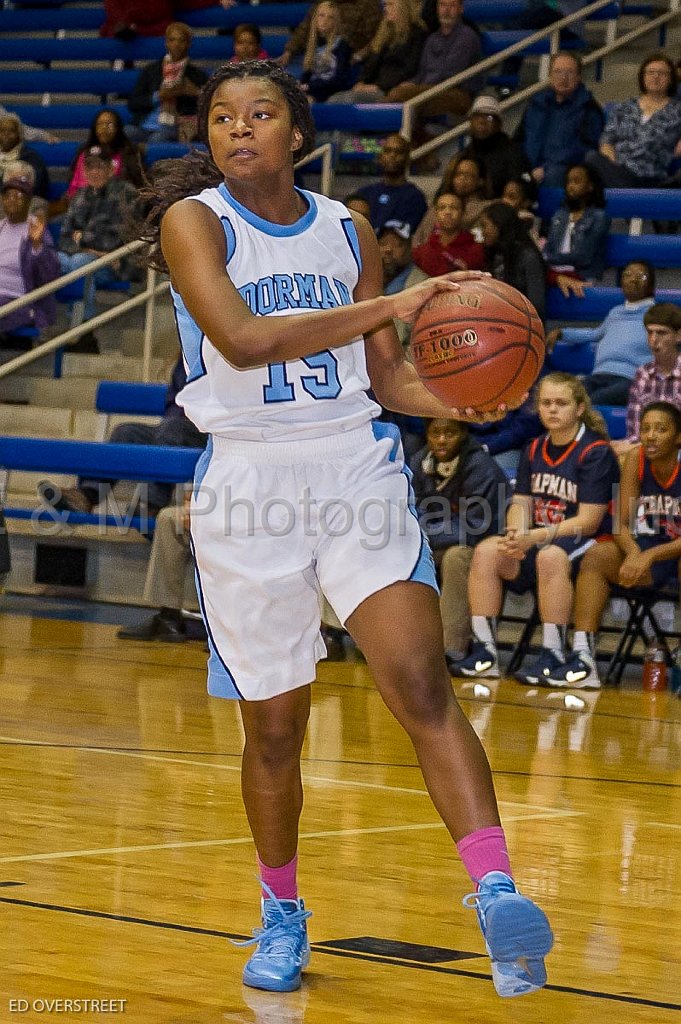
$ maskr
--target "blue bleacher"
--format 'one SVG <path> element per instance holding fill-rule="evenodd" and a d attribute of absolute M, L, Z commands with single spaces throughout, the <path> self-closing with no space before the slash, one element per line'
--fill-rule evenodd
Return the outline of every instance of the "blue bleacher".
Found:
<path fill-rule="evenodd" d="M 605 420 L 611 440 L 620 440 L 626 438 L 626 407 L 608 406 L 599 406 L 595 407 L 603 416 Z"/>
<path fill-rule="evenodd" d="M 169 387 L 165 384 L 130 382 L 125 382 L 110 380 L 104 380 L 99 383 L 96 394 L 95 406 L 97 411 L 102 413 L 147 416 L 163 416 Z"/>
<path fill-rule="evenodd" d="M 631 189 L 606 189 L 605 193 L 607 213 L 613 218 L 631 219 L 636 218 L 665 220 L 670 219 L 681 219 L 681 189 L 649 188 L 633 188 Z M 542 186 L 539 190 L 537 213 L 543 219 L 550 218 L 563 202 L 565 191 L 561 188 L 553 188 Z"/>
<path fill-rule="evenodd" d="M 131 92 L 139 75 L 137 69 L 117 71 L 100 69 L 69 70 L 17 71 L 0 70 L 0 93 L 9 95 L 45 93 L 56 94 L 88 94 L 103 96 L 110 94 L 127 95 Z"/>
<path fill-rule="evenodd" d="M 586 287 L 584 300 L 577 298 L 573 295 L 566 299 L 556 286 L 547 291 L 547 319 L 564 323 L 575 322 L 600 323 L 614 306 L 624 301 L 622 289 L 614 287 Z M 681 289 L 656 289 L 655 296 L 657 302 L 672 302 L 681 306 Z"/>
<path fill-rule="evenodd" d="M 3 39 L 0 51 L 0 60 L 10 62 L 31 62 L 42 64 L 58 61 L 110 61 L 118 60 L 144 62 L 162 58 L 165 52 L 164 37 L 139 37 L 129 42 L 123 42 L 117 39 L 80 37 L 60 39 L 28 38 L 18 36 L 11 38 Z M 218 35 L 198 37 L 193 40 L 191 55 L 193 60 L 200 61 L 210 60 L 220 63 L 229 59 L 234 53 L 233 38 Z M 278 56 L 283 52 L 286 36 L 281 33 L 263 35 L 262 44 L 272 58 Z"/>

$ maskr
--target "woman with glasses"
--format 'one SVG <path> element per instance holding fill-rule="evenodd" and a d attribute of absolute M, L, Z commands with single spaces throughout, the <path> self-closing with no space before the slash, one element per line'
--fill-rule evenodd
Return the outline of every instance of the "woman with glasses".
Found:
<path fill-rule="evenodd" d="M 656 187 L 666 178 L 671 160 L 681 155 L 681 102 L 676 96 L 678 82 L 675 64 L 665 53 L 659 52 L 648 56 L 642 63 L 638 71 L 639 96 L 613 105 L 608 115 L 598 152 L 589 154 L 587 162 L 598 171 L 606 188 L 635 188 Z"/>

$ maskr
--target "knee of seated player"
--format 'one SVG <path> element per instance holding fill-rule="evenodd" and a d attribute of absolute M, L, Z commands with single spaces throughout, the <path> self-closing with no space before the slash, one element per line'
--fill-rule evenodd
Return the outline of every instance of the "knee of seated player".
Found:
<path fill-rule="evenodd" d="M 537 572 L 539 576 L 550 577 L 554 578 L 558 576 L 569 576 L 570 568 L 568 556 L 564 550 L 555 545 L 550 545 L 539 550 L 537 554 Z"/>
<path fill-rule="evenodd" d="M 472 576 L 489 573 L 491 571 L 495 571 L 496 565 L 500 558 L 499 543 L 500 538 L 496 537 L 488 537 L 481 541 L 474 549 L 470 572 Z"/>

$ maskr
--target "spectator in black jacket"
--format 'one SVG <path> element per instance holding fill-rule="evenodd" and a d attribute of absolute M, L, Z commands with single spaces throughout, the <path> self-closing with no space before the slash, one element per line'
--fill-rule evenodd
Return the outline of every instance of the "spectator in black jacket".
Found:
<path fill-rule="evenodd" d="M 128 99 L 128 106 L 134 118 L 134 124 L 126 129 L 128 136 L 135 141 L 145 141 L 153 143 L 173 141 L 192 141 L 196 132 L 197 97 L 201 87 L 208 79 L 207 73 L 188 59 L 192 40 L 191 28 L 180 22 L 172 22 L 165 33 L 166 51 L 165 56 L 144 66 Z"/>
<path fill-rule="evenodd" d="M 454 660 L 467 650 L 471 634 L 467 590 L 467 579 L 474 548 L 483 538 L 500 533 L 510 492 L 510 487 L 503 472 L 477 441 L 470 437 L 465 423 L 436 418 L 428 423 L 426 437 L 427 445 L 414 456 L 411 464 L 417 510 L 422 528 L 430 543 L 439 572 L 441 589 L 440 604 L 444 630 L 445 651 L 448 658 Z"/>
<path fill-rule="evenodd" d="M 583 161 L 587 153 L 597 148 L 604 123 L 603 111 L 591 93 L 583 84 L 581 59 L 575 54 L 558 52 L 551 59 L 548 87 L 535 94 L 528 102 L 515 138 L 523 147 L 532 169 L 531 173 L 536 183 L 562 188 L 568 166 Z"/>
<path fill-rule="evenodd" d="M 470 141 L 460 154 L 465 157 L 475 157 L 482 161 L 486 170 L 489 197 L 501 199 L 505 185 L 510 181 L 520 179 L 524 173 L 530 170 L 529 163 L 521 146 L 503 131 L 499 101 L 487 94 L 475 98 L 469 113 L 470 123 Z"/>
<path fill-rule="evenodd" d="M 527 225 L 522 222 L 515 211 L 508 203 L 501 201 L 486 206 L 479 219 L 479 225 L 487 255 L 487 268 L 494 277 L 517 289 L 528 298 L 535 308 L 540 318 L 544 320 L 546 295 L 546 270 L 541 253 L 529 234 Z"/>

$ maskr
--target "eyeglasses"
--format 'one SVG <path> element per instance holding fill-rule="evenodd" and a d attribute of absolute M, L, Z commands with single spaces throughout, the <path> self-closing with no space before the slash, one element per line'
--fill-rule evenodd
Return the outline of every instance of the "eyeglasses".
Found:
<path fill-rule="evenodd" d="M 652 75 L 659 77 L 670 77 L 670 72 L 668 68 L 662 69 L 646 68 L 643 74 Z"/>

